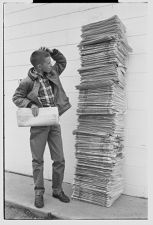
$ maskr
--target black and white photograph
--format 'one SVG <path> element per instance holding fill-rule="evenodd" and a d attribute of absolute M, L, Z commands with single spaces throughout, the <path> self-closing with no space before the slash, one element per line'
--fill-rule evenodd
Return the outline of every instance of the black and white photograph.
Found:
<path fill-rule="evenodd" d="M 77 220 L 110 221 L 129 220 L 148 221 L 148 149 L 147 88 L 147 82 L 149 78 L 148 61 L 148 1 L 122 1 L 117 3 L 113 2 L 56 3 L 6 2 L 0 5 L 3 16 L 3 117 L 4 122 L 3 135 L 4 140 L 3 155 L 3 199 L 4 203 L 3 212 L 4 221 L 15 220 Z"/>

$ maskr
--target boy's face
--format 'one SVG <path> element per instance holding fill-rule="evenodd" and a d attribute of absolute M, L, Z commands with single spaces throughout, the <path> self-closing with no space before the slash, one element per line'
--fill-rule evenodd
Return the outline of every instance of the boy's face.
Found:
<path fill-rule="evenodd" d="M 51 72 L 52 67 L 51 58 L 49 57 L 45 57 L 44 61 L 41 65 L 40 63 L 41 70 L 42 72 L 46 72 L 47 73 Z"/>

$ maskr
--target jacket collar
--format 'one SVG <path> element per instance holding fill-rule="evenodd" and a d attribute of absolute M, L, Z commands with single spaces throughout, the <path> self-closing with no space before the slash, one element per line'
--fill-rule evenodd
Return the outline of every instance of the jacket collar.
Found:
<path fill-rule="evenodd" d="M 56 75 L 55 76 L 55 71 L 53 70 L 48 74 L 49 73 L 44 73 L 43 75 L 37 72 L 34 67 L 30 68 L 28 72 L 28 76 L 34 81 L 38 79 L 39 77 L 43 77 L 44 74 L 46 78 L 47 77 L 49 79 L 53 79 Z"/>
<path fill-rule="evenodd" d="M 37 79 L 38 78 L 38 74 L 34 67 L 33 67 L 29 69 L 28 74 L 28 75 L 33 81 Z"/>
<path fill-rule="evenodd" d="M 28 72 L 28 76 L 34 81 L 40 77 L 44 77 L 42 76 L 44 75 L 48 75 L 45 73 L 43 75 L 41 74 L 36 71 L 34 67 L 33 67 L 31 68 L 30 68 Z"/>

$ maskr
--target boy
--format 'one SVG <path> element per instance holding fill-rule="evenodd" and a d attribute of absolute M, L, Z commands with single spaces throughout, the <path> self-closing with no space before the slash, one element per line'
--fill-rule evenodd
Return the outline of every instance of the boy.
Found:
<path fill-rule="evenodd" d="M 33 52 L 30 58 L 30 61 L 33 66 L 29 71 L 27 77 L 22 80 L 15 92 L 12 99 L 16 106 L 21 107 L 30 107 L 32 111 L 33 116 L 37 116 L 39 112 L 39 107 L 47 107 L 56 106 L 58 107 L 59 115 L 61 115 L 67 110 L 71 107 L 69 100 L 65 93 L 59 78 L 59 75 L 62 73 L 66 66 L 66 59 L 61 52 L 56 49 L 51 50 L 45 47 L 41 47 L 40 49 Z M 44 206 L 44 202 L 43 195 L 45 190 L 44 186 L 43 173 L 43 156 L 45 148 L 46 142 L 48 142 L 50 152 L 53 162 L 52 166 L 53 170 L 52 177 L 52 183 L 53 197 L 57 198 L 63 202 L 68 202 L 70 201 L 69 197 L 65 195 L 62 189 L 62 184 L 64 175 L 65 163 L 62 144 L 61 131 L 60 125 L 55 126 L 48 126 L 30 127 L 30 144 L 32 156 L 33 177 L 34 179 L 35 201 L 34 203 L 36 207 L 41 208 Z M 51 60 L 51 56 L 56 62 L 52 67 Z"/>

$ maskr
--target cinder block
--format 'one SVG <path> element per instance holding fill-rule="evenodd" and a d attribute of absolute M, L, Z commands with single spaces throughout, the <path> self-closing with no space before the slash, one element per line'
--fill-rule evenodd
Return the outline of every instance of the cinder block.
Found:
<path fill-rule="evenodd" d="M 138 166 L 133 166 L 125 165 L 123 170 L 125 182 L 128 184 L 133 185 L 138 185 L 139 183 L 140 187 L 144 186 L 144 184 L 147 184 L 147 170 L 145 165 L 144 167 Z"/>
<path fill-rule="evenodd" d="M 127 93 L 127 99 L 128 109 L 139 110 L 145 110 L 147 107 L 147 99 L 146 92 L 143 91 L 141 92 L 134 91 L 132 92 L 133 91 Z"/>
<path fill-rule="evenodd" d="M 134 4 L 129 2 L 130 3 L 126 2 L 125 3 L 115 4 L 113 4 L 113 13 L 118 15 L 120 19 L 130 18 L 135 17 L 146 16 L 147 14 L 147 10 L 148 4 L 146 3 L 140 2 L 142 3 L 137 3 L 135 2 Z"/>
<path fill-rule="evenodd" d="M 145 197 L 147 198 L 148 196 L 146 190 L 147 190 L 146 186 L 142 186 L 136 185 L 125 184 L 124 192 L 123 193 L 127 195 L 130 195 L 140 197 Z"/>
<path fill-rule="evenodd" d="M 148 72 L 147 65 L 147 54 L 132 54 L 134 55 L 130 55 L 129 60 L 127 66 L 128 70 L 126 71 L 130 73 L 131 72 L 135 73 L 133 72 L 141 72 L 145 73 Z"/>
<path fill-rule="evenodd" d="M 75 86 L 79 84 L 79 78 L 75 72 L 74 73 L 72 76 L 63 76 L 65 75 L 61 76 L 61 82 L 64 88 L 64 90 L 69 91 L 76 91 L 76 90 Z"/>
<path fill-rule="evenodd" d="M 127 112 L 125 116 L 125 129 L 139 129 L 146 130 L 147 128 L 147 123 L 145 118 L 146 114 L 146 111 L 144 110 L 127 110 Z"/>
<path fill-rule="evenodd" d="M 138 146 L 138 147 L 125 146 L 124 152 L 125 158 L 124 163 L 125 161 L 125 165 L 131 166 L 146 167 L 147 167 L 147 146 L 142 147 Z"/>
<path fill-rule="evenodd" d="M 132 48 L 133 50 L 132 54 L 141 53 L 147 52 L 147 35 L 141 35 L 137 36 L 129 36 L 127 39 L 129 44 Z"/>
<path fill-rule="evenodd" d="M 126 28 L 127 32 L 127 36 L 139 35 L 146 34 L 147 32 L 147 16 L 141 16 L 143 17 L 138 17 L 134 18 L 124 19 L 123 22 L 125 25 L 127 29 Z"/>
<path fill-rule="evenodd" d="M 147 137 L 146 133 L 147 134 L 145 130 L 136 128 L 132 129 L 132 128 L 130 129 L 125 129 L 125 140 L 124 142 L 126 146 L 138 147 L 142 147 L 146 146 L 147 141 Z"/>
<path fill-rule="evenodd" d="M 127 73 L 126 76 L 126 91 L 129 92 L 142 92 L 144 91 L 146 93 L 147 84 L 146 81 L 148 78 L 149 74 L 147 73 Z"/>

